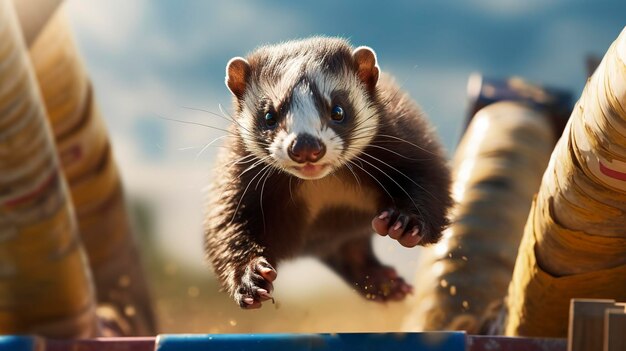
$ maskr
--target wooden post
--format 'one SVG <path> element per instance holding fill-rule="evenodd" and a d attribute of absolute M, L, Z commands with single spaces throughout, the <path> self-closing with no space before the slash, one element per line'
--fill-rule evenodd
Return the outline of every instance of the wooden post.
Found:
<path fill-rule="evenodd" d="M 588 82 L 564 132 L 553 153 L 526 225 L 507 299 L 506 335 L 561 337 L 567 336 L 568 305 L 571 298 L 591 298 L 620 299 L 626 296 L 626 158 L 626 28 L 607 52 L 602 62 Z"/>
<path fill-rule="evenodd" d="M 523 104 L 511 102 L 499 102 L 481 109 L 472 120 L 458 148 L 453 161 L 454 178 L 453 195 L 457 205 L 452 214 L 453 223 L 440 243 L 426 251 L 417 273 L 414 309 L 405 321 L 405 330 L 439 330 L 454 329 L 477 333 L 483 332 L 488 309 L 501 304 L 511 278 L 517 250 L 532 199 L 538 187 L 556 139 L 551 122 L 547 115 Z"/>
<path fill-rule="evenodd" d="M 132 231 L 125 203 L 121 181 L 115 162 L 106 128 L 96 103 L 95 94 L 91 86 L 61 6 L 44 26 L 30 48 L 30 54 L 54 134 L 58 152 L 76 210 L 81 238 L 85 247 L 93 274 L 102 318 L 110 321 L 121 335 L 153 335 L 157 332 L 149 291 L 143 273 L 142 265 Z"/>
<path fill-rule="evenodd" d="M 81 245 L 73 206 L 55 149 L 53 137 L 46 118 L 46 114 L 13 6 L 11 0 L 0 0 L 0 333 L 36 333 L 55 338 L 70 337 L 91 337 L 99 335 L 99 327 L 96 319 L 94 293 L 86 258 Z"/>

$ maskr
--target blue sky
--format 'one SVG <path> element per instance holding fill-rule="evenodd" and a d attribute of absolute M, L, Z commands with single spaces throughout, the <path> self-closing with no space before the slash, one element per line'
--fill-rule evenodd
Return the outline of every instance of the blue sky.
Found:
<path fill-rule="evenodd" d="M 602 53 L 626 24 L 626 1 L 539 1 L 488 0 L 466 1 L 402 1 L 381 3 L 370 1 L 349 2 L 328 0 L 311 2 L 277 1 L 145 1 L 95 0 L 81 3 L 70 1 L 70 14 L 75 24 L 78 41 L 94 80 L 107 111 L 113 99 L 109 85 L 123 86 L 123 90 L 137 91 L 137 98 L 148 91 L 168 95 L 159 101 L 174 106 L 202 107 L 218 112 L 217 103 L 229 106 L 230 98 L 223 84 L 224 66 L 230 57 L 244 54 L 258 45 L 317 34 L 348 37 L 356 45 L 369 45 L 377 51 L 382 68 L 397 75 L 402 83 L 423 106 L 439 129 L 448 149 L 454 147 L 465 105 L 465 83 L 472 70 L 498 77 L 516 74 L 529 79 L 579 91 L 584 83 L 584 54 Z M 151 112 L 164 113 L 148 101 L 137 101 L 141 116 L 118 116 L 123 122 L 108 114 L 113 128 L 126 133 L 128 118 L 148 118 Z"/>
<path fill-rule="evenodd" d="M 224 85 L 224 67 L 229 58 L 243 55 L 261 44 L 314 35 L 344 36 L 357 45 L 367 45 L 376 49 L 382 70 L 390 71 L 422 106 L 438 129 L 444 143 L 450 152 L 458 140 L 465 109 L 465 89 L 469 74 L 476 71 L 495 77 L 519 75 L 533 81 L 570 89 L 578 96 L 585 82 L 584 56 L 589 53 L 602 55 L 626 24 L 626 1 L 535 0 L 411 1 L 380 2 L 368 1 L 230 1 L 68 0 L 66 10 L 75 30 L 77 42 L 94 83 L 98 100 L 110 130 L 129 193 L 151 198 L 160 211 L 174 211 L 160 225 L 166 247 L 170 231 L 187 232 L 195 246 L 188 249 L 197 254 L 202 207 L 201 190 L 217 148 L 209 148 L 198 157 L 200 147 L 222 134 L 213 130 L 160 120 L 159 115 L 224 127 L 224 120 L 182 108 L 188 106 L 219 112 L 219 103 L 229 109 L 230 97 Z M 196 260 L 196 256 L 183 254 L 180 258 Z M 173 201 L 180 206 L 167 205 Z"/>

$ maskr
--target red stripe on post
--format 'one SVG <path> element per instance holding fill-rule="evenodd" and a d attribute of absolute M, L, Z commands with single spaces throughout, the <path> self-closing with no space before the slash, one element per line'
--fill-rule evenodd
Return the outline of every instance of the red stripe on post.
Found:
<path fill-rule="evenodd" d="M 51 175 L 44 179 L 44 181 L 38 185 L 35 189 L 27 193 L 21 194 L 17 197 L 6 200 L 2 205 L 11 207 L 20 205 L 34 199 L 49 189 L 55 182 L 58 178 L 58 175 L 56 171 L 53 171 Z"/>
<path fill-rule="evenodd" d="M 623 181 L 626 181 L 626 173 L 621 172 L 611 169 L 606 166 L 600 161 L 599 160 L 599 165 L 601 173 L 609 177 Z"/>

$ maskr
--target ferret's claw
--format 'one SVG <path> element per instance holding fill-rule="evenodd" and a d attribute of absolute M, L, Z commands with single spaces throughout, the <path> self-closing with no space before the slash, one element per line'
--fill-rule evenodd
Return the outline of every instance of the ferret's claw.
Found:
<path fill-rule="evenodd" d="M 398 241 L 402 245 L 406 247 L 413 247 L 419 244 L 423 236 L 420 228 L 423 228 L 423 222 L 418 216 L 393 208 L 383 211 L 373 219 L 371 224 L 374 231 L 381 236 L 387 236 Z"/>
<path fill-rule="evenodd" d="M 236 290 L 234 298 L 243 309 L 253 309 L 260 308 L 263 302 L 269 300 L 275 301 L 270 293 L 273 289 L 273 282 L 277 276 L 276 270 L 270 265 L 264 257 L 259 257 L 254 259 L 248 264 L 242 277 L 239 286 Z"/>

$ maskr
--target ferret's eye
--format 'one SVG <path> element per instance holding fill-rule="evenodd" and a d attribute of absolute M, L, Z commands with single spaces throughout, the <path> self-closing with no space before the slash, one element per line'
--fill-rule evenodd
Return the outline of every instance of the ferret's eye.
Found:
<path fill-rule="evenodd" d="M 265 123 L 267 127 L 272 128 L 276 126 L 277 122 L 276 118 L 273 113 L 268 112 L 267 114 L 266 112 L 264 119 L 265 119 Z"/>
<path fill-rule="evenodd" d="M 343 121 L 345 117 L 345 113 L 342 107 L 338 105 L 336 105 L 332 108 L 331 113 L 331 119 L 336 122 L 343 122 Z"/>

